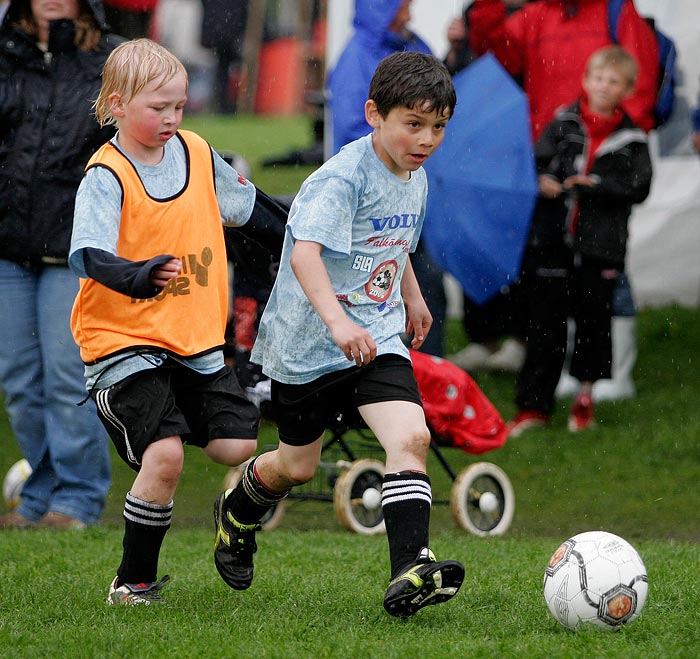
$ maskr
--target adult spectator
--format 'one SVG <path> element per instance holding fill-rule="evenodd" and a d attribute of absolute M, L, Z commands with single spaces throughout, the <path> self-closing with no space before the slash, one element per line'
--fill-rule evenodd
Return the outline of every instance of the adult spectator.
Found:
<path fill-rule="evenodd" d="M 490 49 L 511 74 L 522 79 L 530 104 L 533 139 L 537 139 L 558 108 L 571 102 L 580 95 L 585 64 L 591 54 L 600 48 L 613 43 L 608 23 L 607 0 L 537 0 L 527 3 L 518 11 L 508 17 L 503 0 L 475 0 L 470 13 L 470 46 L 479 55 Z M 623 108 L 637 125 L 647 131 L 654 127 L 653 111 L 656 95 L 658 75 L 658 54 L 655 36 L 645 19 L 639 15 L 632 0 L 628 0 L 621 10 L 616 41 L 636 59 L 640 72 L 634 92 L 624 103 Z"/>
<path fill-rule="evenodd" d="M 0 528 L 23 527 L 83 528 L 100 520 L 110 482 L 110 466 L 107 440 L 91 402 L 82 406 L 75 405 L 85 397 L 83 364 L 70 332 L 69 320 L 79 281 L 66 266 L 75 196 L 85 165 L 93 151 L 111 137 L 113 130 L 102 130 L 93 115 L 91 106 L 99 91 L 102 67 L 116 40 L 107 33 L 101 0 L 54 0 L 50 2 L 12 0 L 0 28 L 0 288 L 0 378 L 10 423 L 24 456 L 34 469 L 24 486 L 18 508 L 0 517 Z"/>
<path fill-rule="evenodd" d="M 328 87 L 330 93 L 329 104 L 332 119 L 333 155 L 346 144 L 370 133 L 371 129 L 365 119 L 364 107 L 371 79 L 378 64 L 385 57 L 395 52 L 414 51 L 431 54 L 429 46 L 409 28 L 411 0 L 355 0 L 354 32 L 329 76 Z M 446 301 L 442 271 L 430 256 L 421 241 L 412 259 L 414 271 L 433 318 L 432 328 L 421 349 L 430 354 L 442 356 Z"/>
<path fill-rule="evenodd" d="M 202 0 L 203 7 L 201 40 L 202 46 L 212 50 L 216 58 L 213 95 L 215 111 L 224 114 L 236 114 L 237 102 L 235 84 L 240 84 L 241 71 L 240 71 L 249 5 L 249 0 L 239 0 L 235 3 L 228 0 Z M 234 78 L 234 85 L 230 84 Z"/>
<path fill-rule="evenodd" d="M 470 5 L 458 16 L 454 17 L 448 26 L 446 35 L 449 48 L 444 60 L 446 66 L 451 75 L 455 75 L 465 68 L 475 60 L 476 56 L 471 49 L 469 45 L 469 21 Z"/>
<path fill-rule="evenodd" d="M 420 37 L 409 29 L 411 0 L 355 0 L 355 12 L 353 22 L 354 32 L 329 76 L 328 87 L 330 94 L 329 104 L 332 114 L 333 154 L 337 153 L 343 146 L 372 131 L 365 120 L 364 105 L 372 76 L 380 60 L 394 52 L 411 51 L 430 53 L 430 48 Z"/>
<path fill-rule="evenodd" d="M 523 7 L 510 16 L 503 0 L 475 0 L 470 11 L 470 45 L 477 54 L 491 49 L 507 70 L 521 82 L 529 100 L 530 105 L 533 140 L 537 140 L 546 124 L 553 118 L 557 109 L 573 102 L 582 92 L 581 82 L 587 60 L 594 51 L 613 43 L 608 16 L 608 0 L 536 0 L 525 3 Z M 636 125 L 648 132 L 655 126 L 654 111 L 659 75 L 657 42 L 653 31 L 646 19 L 639 15 L 632 0 L 627 0 L 621 9 L 616 32 L 616 42 L 632 55 L 637 63 L 639 72 L 634 90 L 622 104 L 622 108 Z M 601 398 L 618 399 L 634 395 L 631 372 L 636 352 L 636 319 L 633 312 L 626 308 L 623 316 L 614 318 L 615 354 L 631 356 L 623 364 L 613 365 L 613 379 L 595 383 Z M 617 299 L 633 300 L 629 280 L 623 276 L 618 283 Z"/>
<path fill-rule="evenodd" d="M 469 341 L 466 347 L 456 353 L 446 356 L 449 360 L 468 372 L 483 370 L 492 370 L 517 372 L 523 364 L 525 353 L 523 342 L 519 337 L 525 333 L 521 326 L 517 295 L 517 284 L 504 289 L 483 304 L 477 304 L 467 295 L 463 293 L 463 312 L 462 317 L 464 329 Z M 447 32 L 447 40 L 450 46 L 444 61 L 451 74 L 455 75 L 472 63 L 477 57 L 469 46 L 469 21 L 472 5 L 468 5 L 461 14 L 450 22 Z M 524 4 L 523 0 L 510 0 L 506 4 L 507 13 L 512 13 Z"/>

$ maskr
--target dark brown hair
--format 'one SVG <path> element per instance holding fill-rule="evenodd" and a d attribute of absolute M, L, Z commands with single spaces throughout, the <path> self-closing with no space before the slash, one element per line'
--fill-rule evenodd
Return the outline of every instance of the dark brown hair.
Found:
<path fill-rule="evenodd" d="M 437 111 L 439 116 L 448 111 L 451 117 L 456 104 L 456 95 L 450 74 L 442 62 L 433 56 L 416 52 L 397 52 L 383 59 L 376 68 L 369 89 L 369 98 L 374 101 L 381 116 L 386 117 L 393 108 L 402 106 L 412 108 L 417 107 L 428 112 Z"/>

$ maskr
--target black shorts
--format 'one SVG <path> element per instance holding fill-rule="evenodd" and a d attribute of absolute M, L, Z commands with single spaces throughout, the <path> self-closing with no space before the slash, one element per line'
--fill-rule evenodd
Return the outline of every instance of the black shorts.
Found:
<path fill-rule="evenodd" d="M 273 417 L 278 426 L 280 441 L 293 446 L 305 446 L 317 440 L 341 413 L 346 419 L 354 419 L 359 423 L 357 408 L 367 404 L 398 400 L 413 402 L 422 406 L 421 400 L 411 363 L 408 359 L 394 354 L 379 355 L 371 364 L 360 367 L 355 366 L 325 375 L 311 382 L 299 385 L 290 385 L 271 380 L 271 393 Z"/>
<path fill-rule="evenodd" d="M 257 439 L 260 413 L 248 399 L 228 365 L 214 374 L 203 375 L 178 363 L 136 373 L 108 388 L 90 392 L 96 404 L 99 417 L 107 430 L 120 456 L 129 466 L 138 471 L 144 451 L 151 444 L 160 439 L 179 435 L 183 442 L 204 448 L 214 438 Z"/>

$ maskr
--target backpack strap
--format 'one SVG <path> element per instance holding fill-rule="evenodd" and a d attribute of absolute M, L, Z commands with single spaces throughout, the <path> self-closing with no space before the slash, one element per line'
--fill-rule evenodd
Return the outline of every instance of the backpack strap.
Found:
<path fill-rule="evenodd" d="M 616 44 L 618 43 L 617 32 L 621 11 L 626 0 L 608 0 L 607 6 L 608 22 L 608 28 L 611 41 Z"/>

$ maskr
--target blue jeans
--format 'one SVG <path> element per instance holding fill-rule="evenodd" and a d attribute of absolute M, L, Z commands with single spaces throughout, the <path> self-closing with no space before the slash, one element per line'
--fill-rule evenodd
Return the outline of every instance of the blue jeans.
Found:
<path fill-rule="evenodd" d="M 624 317 L 634 317 L 636 314 L 636 310 L 633 293 L 629 279 L 625 273 L 621 271 L 616 284 L 612 306 L 612 312 L 613 316 Z"/>
<path fill-rule="evenodd" d="M 82 406 L 76 406 L 86 395 L 82 361 L 70 330 L 70 314 L 78 288 L 78 279 L 67 267 L 49 266 L 36 270 L 5 260 L 0 260 L 0 379 L 5 398 L 6 411 L 23 455 L 34 469 L 24 486 L 18 512 L 34 522 L 48 512 L 59 512 L 92 525 L 100 519 L 111 480 L 108 436 L 98 419 L 92 399 Z"/>

